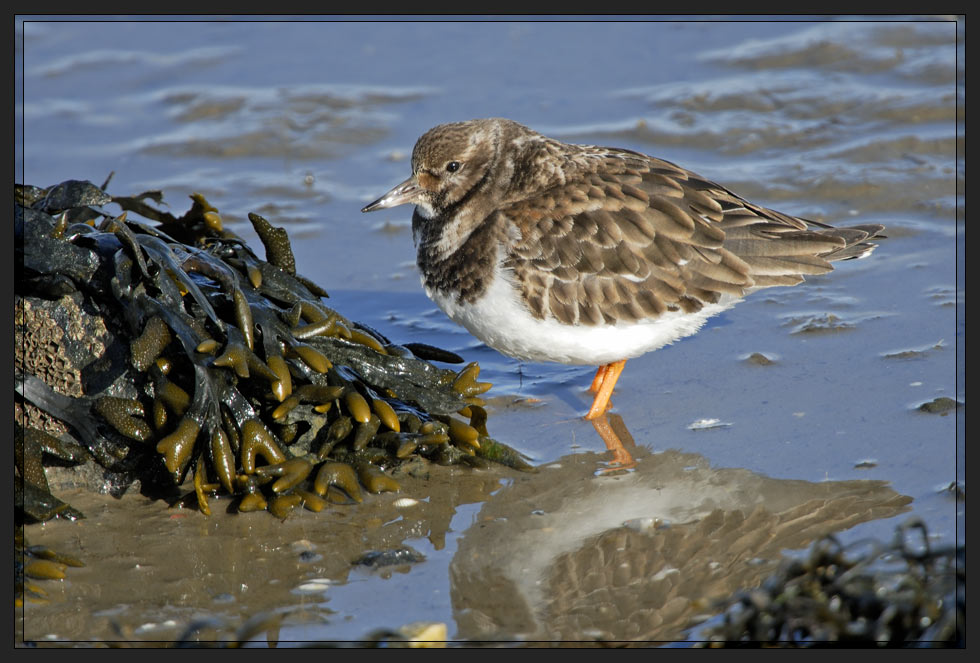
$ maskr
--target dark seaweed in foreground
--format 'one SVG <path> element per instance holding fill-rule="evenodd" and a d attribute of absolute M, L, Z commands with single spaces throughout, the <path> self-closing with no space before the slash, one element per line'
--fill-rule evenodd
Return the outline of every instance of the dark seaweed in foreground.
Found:
<path fill-rule="evenodd" d="M 814 544 L 807 559 L 786 561 L 777 573 L 765 580 L 760 588 L 740 593 L 725 605 L 721 622 L 699 629 L 700 646 L 773 646 L 800 647 L 845 646 L 965 647 L 965 547 L 931 549 L 926 525 L 917 518 L 897 528 L 894 542 L 888 546 L 876 541 L 859 541 L 844 548 L 832 535 Z"/>
<path fill-rule="evenodd" d="M 328 503 L 360 501 L 360 486 L 372 492 L 399 490 L 399 484 L 387 471 L 411 457 L 481 466 L 491 460 L 528 470 L 518 453 L 488 437 L 480 396 L 491 384 L 477 381 L 480 367 L 474 362 L 457 372 L 436 365 L 323 304 L 326 291 L 297 273 L 287 233 L 255 214 L 248 215 L 265 245 L 268 262 L 257 257 L 239 236 L 223 229 L 220 215 L 201 195 L 194 195 L 192 208 L 179 219 L 148 204 L 161 201 L 156 191 L 133 197 L 112 197 L 90 182 L 69 181 L 48 189 L 16 187 L 17 337 L 15 409 L 25 443 L 17 465 L 20 515 L 29 521 L 78 514 L 50 495 L 39 460 L 60 448 L 62 465 L 94 464 L 101 469 L 102 489 L 119 494 L 137 480 L 145 491 L 177 486 L 193 475 L 192 501 L 207 515 L 210 495 L 233 494 L 237 511 L 268 510 L 282 518 L 299 505 L 318 512 Z M 450 361 L 459 359 L 452 353 L 418 344 L 419 354 Z M 115 217 L 101 208 L 111 201 L 126 210 Z M 43 338 L 42 327 L 52 339 L 41 347 L 27 341 Z M 137 213 L 157 225 L 134 219 Z"/>

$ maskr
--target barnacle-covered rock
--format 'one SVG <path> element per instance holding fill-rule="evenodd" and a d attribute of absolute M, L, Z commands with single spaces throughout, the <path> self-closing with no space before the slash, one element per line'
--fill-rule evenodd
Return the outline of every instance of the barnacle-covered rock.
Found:
<path fill-rule="evenodd" d="M 77 441 L 86 461 L 102 467 L 117 493 L 134 480 L 164 493 L 193 476 L 193 499 L 203 513 L 210 513 L 209 496 L 234 494 L 239 512 L 267 509 L 284 519 L 300 505 L 317 512 L 329 504 L 361 501 L 361 486 L 373 493 L 401 489 L 387 471 L 412 458 L 484 467 L 490 458 L 521 469 L 531 469 L 516 452 L 489 438 L 479 395 L 488 389 L 475 362 L 456 372 L 431 362 L 461 363 L 458 355 L 422 344 L 396 345 L 378 331 L 349 319 L 324 303 L 325 291 L 298 273 L 287 233 L 256 214 L 248 215 L 264 246 L 267 260 L 259 259 L 241 238 L 226 229 L 216 208 L 196 193 L 189 211 L 180 218 L 153 207 L 163 200 L 158 192 L 115 198 L 89 182 L 70 181 L 49 189 L 17 186 L 16 250 L 23 263 L 16 304 L 18 337 L 26 348 L 16 356 L 19 423 Z M 42 482 L 21 481 L 23 512 L 36 520 L 68 513 Z M 37 452 L 19 465 L 19 477 L 45 472 Z M 126 210 L 115 217 L 101 208 L 111 201 Z"/>

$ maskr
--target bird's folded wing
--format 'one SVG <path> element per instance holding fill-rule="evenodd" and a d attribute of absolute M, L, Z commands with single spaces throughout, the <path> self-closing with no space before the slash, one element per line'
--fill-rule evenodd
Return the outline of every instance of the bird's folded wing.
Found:
<path fill-rule="evenodd" d="M 799 283 L 805 275 L 831 271 L 830 261 L 863 256 L 874 246 L 861 243 L 883 228 L 871 225 L 837 229 L 752 205 L 718 185 L 668 162 L 626 151 L 598 148 L 582 168 L 562 185 L 509 205 L 498 212 L 517 230 L 507 264 L 536 318 L 550 317 L 567 324 L 597 325 L 657 318 L 668 311 L 693 312 L 727 294 L 742 296 L 747 289 Z"/>

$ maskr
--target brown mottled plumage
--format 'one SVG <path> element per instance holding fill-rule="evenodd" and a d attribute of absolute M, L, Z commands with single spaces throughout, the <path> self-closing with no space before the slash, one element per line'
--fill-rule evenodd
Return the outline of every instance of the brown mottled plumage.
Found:
<path fill-rule="evenodd" d="M 421 278 L 428 294 L 454 319 L 490 346 L 510 355 L 537 360 L 611 365 L 613 385 L 624 360 L 695 332 L 705 319 L 757 288 L 800 283 L 806 275 L 832 271 L 831 261 L 863 257 L 876 246 L 865 241 L 880 235 L 881 224 L 834 228 L 751 204 L 719 185 L 674 164 L 630 150 L 561 143 L 507 119 L 485 119 L 439 125 L 419 138 L 412 155 L 412 176 L 362 211 L 415 203 L 413 222 Z M 606 408 L 599 393 L 588 416 L 593 418 Z M 602 366 L 592 387 L 599 389 L 608 367 Z"/>

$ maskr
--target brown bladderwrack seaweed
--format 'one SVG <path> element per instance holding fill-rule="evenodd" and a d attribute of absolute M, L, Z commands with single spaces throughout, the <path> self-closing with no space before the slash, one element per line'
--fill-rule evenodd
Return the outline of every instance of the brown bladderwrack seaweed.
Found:
<path fill-rule="evenodd" d="M 481 395 L 491 384 L 477 381 L 480 367 L 474 362 L 457 372 L 428 361 L 463 361 L 452 353 L 422 345 L 401 346 L 323 304 L 324 290 L 297 274 L 287 234 L 253 213 L 249 217 L 266 247 L 268 262 L 257 257 L 241 238 L 223 228 L 219 212 L 197 193 L 183 218 L 159 211 L 145 201 L 161 202 L 156 191 L 133 197 L 112 197 L 89 182 L 70 181 L 47 189 L 17 187 L 16 249 L 23 262 L 17 281 L 17 302 L 73 297 L 92 315 L 104 319 L 111 335 L 101 356 L 73 358 L 82 381 L 81 395 L 60 393 L 20 355 L 17 364 L 18 408 L 36 407 L 71 427 L 88 457 L 104 469 L 105 488 L 119 493 L 137 479 L 146 486 L 180 485 L 193 472 L 193 497 L 202 512 L 209 513 L 208 497 L 223 493 L 235 495 L 238 510 L 268 509 L 281 518 L 301 504 L 317 512 L 330 502 L 360 501 L 360 485 L 372 492 L 399 490 L 399 483 L 385 471 L 416 455 L 437 462 L 485 466 L 490 460 L 526 470 L 531 468 L 518 453 L 488 437 Z M 25 516 L 38 520 L 60 512 L 36 496 L 51 494 L 37 479 L 36 462 L 18 469 Z M 115 217 L 101 209 L 110 201 L 127 210 Z M 31 459 L 36 459 L 36 436 L 32 433 Z M 159 224 L 155 226 L 132 218 L 137 214 Z"/>

